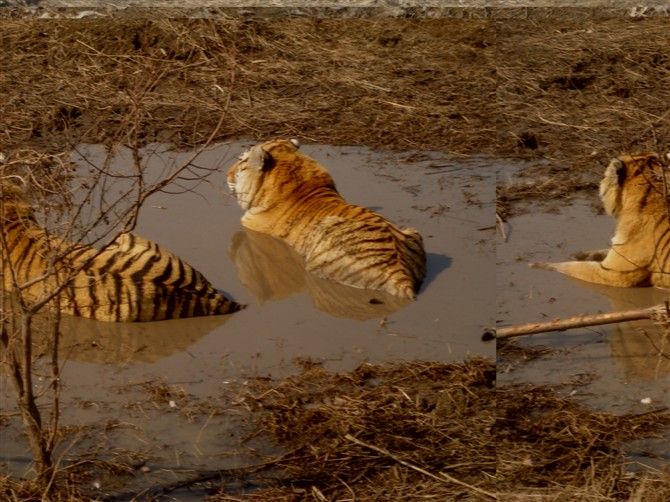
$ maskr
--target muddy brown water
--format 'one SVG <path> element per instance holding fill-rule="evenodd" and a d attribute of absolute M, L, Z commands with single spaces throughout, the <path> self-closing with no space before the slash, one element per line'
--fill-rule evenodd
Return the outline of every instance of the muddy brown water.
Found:
<path fill-rule="evenodd" d="M 529 268 L 528 263 L 536 261 L 567 261 L 574 252 L 607 248 L 614 231 L 614 220 L 606 215 L 595 215 L 590 201 L 579 200 L 552 214 L 540 211 L 510 219 L 507 243 L 499 235 L 496 248 L 497 260 L 496 272 L 498 313 L 498 325 L 540 321 L 581 314 L 630 309 L 658 304 L 670 299 L 670 291 L 656 288 L 616 288 L 590 284 L 553 272 Z M 553 354 L 516 367 L 513 371 L 498 364 L 498 382 L 522 382 L 568 384 L 564 392 L 574 395 L 587 405 L 613 413 L 641 413 L 670 405 L 670 342 L 656 326 L 646 320 L 536 335 L 517 339 L 518 343 L 530 346 L 542 345 L 555 349 Z M 630 457 L 645 465 L 670 462 L 670 434 L 663 438 L 629 445 Z"/>
<path fill-rule="evenodd" d="M 495 177 L 491 162 L 484 159 L 464 161 L 433 152 L 396 153 L 372 151 L 366 148 L 304 145 L 300 149 L 326 165 L 346 200 L 375 209 L 399 225 L 416 227 L 423 235 L 428 258 L 428 273 L 416 302 L 402 302 L 379 293 L 342 286 L 306 273 L 299 257 L 280 241 L 244 230 L 240 223 L 242 212 L 225 185 L 225 170 L 250 143 L 217 144 L 195 160 L 195 165 L 216 169 L 206 183 L 186 186 L 189 190 L 180 194 L 159 193 L 149 199 L 141 213 L 136 233 L 155 241 L 187 260 L 215 285 L 248 308 L 231 316 L 135 324 L 110 324 L 74 318 L 65 319 L 61 347 L 63 394 L 62 398 L 63 424 L 93 428 L 106 424 L 105 433 L 81 433 L 68 453 L 73 454 L 95 446 L 103 453 L 137 451 L 151 456 L 152 472 L 134 483 L 151 483 L 170 478 L 162 469 L 236 467 L 252 460 L 237 447 L 240 425 L 236 412 L 185 417 L 183 401 L 151 403 L 137 383 L 160 380 L 199 399 L 216 403 L 229 384 L 257 376 L 281 377 L 297 371 L 293 358 L 314 358 L 334 370 L 349 370 L 364 361 L 412 360 L 457 361 L 476 354 L 493 357 L 496 346 L 479 341 L 481 331 L 495 322 L 493 209 Z M 2 431 L 4 462 L 10 471 L 21 474 L 29 463 L 16 421 Z M 154 176 L 191 157 L 192 152 L 175 153 L 158 146 L 143 153 Z M 103 160 L 103 149 L 94 145 L 80 145 L 74 157 L 84 175 Z M 122 170 L 131 162 L 128 151 L 115 156 L 111 168 Z M 11 392 L 3 385 L 3 408 L 11 402 Z M 168 191 L 183 191 L 176 185 Z"/>

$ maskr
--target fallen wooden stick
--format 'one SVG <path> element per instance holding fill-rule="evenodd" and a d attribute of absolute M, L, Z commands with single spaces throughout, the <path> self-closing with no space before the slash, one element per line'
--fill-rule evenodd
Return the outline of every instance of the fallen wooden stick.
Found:
<path fill-rule="evenodd" d="M 552 331 L 561 331 L 569 329 L 599 325 L 654 318 L 664 314 L 670 317 L 670 308 L 667 302 L 666 304 L 647 308 L 622 311 L 600 314 L 590 314 L 575 316 L 569 318 L 552 320 L 547 322 L 529 323 L 503 327 L 495 329 L 488 329 L 482 336 L 482 340 L 486 341 L 496 339 L 501 339 L 534 334 Z"/>

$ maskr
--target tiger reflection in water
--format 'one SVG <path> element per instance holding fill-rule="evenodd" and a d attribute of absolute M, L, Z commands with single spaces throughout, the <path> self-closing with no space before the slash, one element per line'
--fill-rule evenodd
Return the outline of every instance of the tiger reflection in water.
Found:
<path fill-rule="evenodd" d="M 649 381 L 653 381 L 670 377 L 670 330 L 656 324 L 650 320 L 640 320 L 620 323 L 596 329 L 601 330 L 607 330 L 607 340 L 614 362 L 621 368 L 624 378 Z M 647 307 L 661 304 L 670 299 L 670 289 L 642 287 L 638 288 L 618 288 L 589 283 L 583 283 L 582 286 L 599 294 L 609 299 L 612 311 L 623 311 Z"/>
<path fill-rule="evenodd" d="M 241 282 L 249 289 L 259 303 L 286 298 L 302 291 L 308 292 L 317 308 L 333 316 L 360 319 L 380 318 L 410 304 L 410 300 L 397 297 L 385 292 L 368 290 L 346 286 L 331 280 L 320 278 L 306 270 L 303 258 L 284 242 L 271 236 L 249 230 L 244 230 L 236 233 L 233 238 L 229 254 L 234 262 Z"/>

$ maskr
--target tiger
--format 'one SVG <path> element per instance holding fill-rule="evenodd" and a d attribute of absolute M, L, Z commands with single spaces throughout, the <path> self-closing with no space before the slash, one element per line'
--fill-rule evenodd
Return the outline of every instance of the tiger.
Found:
<path fill-rule="evenodd" d="M 72 243 L 49 234 L 38 222 L 24 190 L 6 176 L 4 180 L 0 179 L 0 253 L 2 257 L 3 290 L 20 292 L 22 298 L 39 303 L 62 287 L 55 300 L 57 307 L 62 313 L 101 321 L 120 322 L 157 321 L 161 320 L 232 313 L 241 309 L 242 305 L 232 301 L 215 289 L 203 275 L 177 256 L 148 240 L 130 232 L 123 232 L 112 242 L 101 250 L 90 246 Z"/>
<path fill-rule="evenodd" d="M 652 286 L 670 288 L 670 211 L 665 192 L 670 181 L 662 160 L 657 153 L 641 153 L 632 155 L 623 155 L 610 161 L 599 186 L 599 194 L 605 211 L 616 219 L 615 233 L 611 241 L 611 247 L 603 250 L 578 253 L 575 261 L 552 263 L 531 263 L 532 267 L 556 271 L 588 282 L 619 287 Z"/>
<path fill-rule="evenodd" d="M 299 142 L 295 140 L 274 139 L 251 147 L 228 169 L 227 182 L 233 196 L 244 211 L 241 223 L 247 229 L 268 234 L 285 241 L 305 260 L 306 270 L 320 277 L 358 288 L 385 291 L 394 296 L 414 300 L 426 273 L 426 256 L 421 235 L 412 228 L 400 228 L 372 210 L 346 202 L 338 192 L 333 179 L 326 169 L 315 160 L 299 152 Z"/>

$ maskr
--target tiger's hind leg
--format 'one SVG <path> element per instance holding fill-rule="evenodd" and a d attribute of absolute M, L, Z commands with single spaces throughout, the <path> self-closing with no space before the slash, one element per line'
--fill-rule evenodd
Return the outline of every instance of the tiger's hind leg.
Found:
<path fill-rule="evenodd" d="M 632 287 L 644 284 L 649 278 L 649 273 L 646 269 L 640 268 L 636 268 L 632 270 L 623 271 L 606 267 L 606 260 L 601 262 L 595 261 L 574 261 L 554 263 L 531 263 L 530 267 L 535 268 L 556 271 L 563 274 L 582 280 L 593 283 L 619 287 Z"/>

